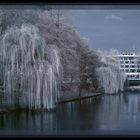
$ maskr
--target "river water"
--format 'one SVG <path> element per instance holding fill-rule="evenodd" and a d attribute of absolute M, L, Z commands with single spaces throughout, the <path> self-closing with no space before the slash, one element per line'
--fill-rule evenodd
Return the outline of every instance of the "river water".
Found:
<path fill-rule="evenodd" d="M 122 134 L 140 134 L 140 93 L 128 93 L 113 95 L 102 95 L 82 100 L 58 104 L 56 110 L 49 112 L 42 111 L 44 112 L 30 112 L 21 111 L 11 112 L 0 117 L 0 135 L 10 135 L 14 134 L 19 135 L 103 135 L 107 134 L 111 135 Z"/>

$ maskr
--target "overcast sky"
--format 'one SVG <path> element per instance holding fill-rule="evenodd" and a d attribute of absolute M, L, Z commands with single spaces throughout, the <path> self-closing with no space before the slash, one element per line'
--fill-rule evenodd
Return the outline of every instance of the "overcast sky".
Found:
<path fill-rule="evenodd" d="M 96 5 L 92 6 L 91 5 L 83 6 L 79 7 L 81 8 L 76 8 L 80 6 L 78 6 L 72 5 L 74 6 L 56 6 L 58 5 L 50 7 L 56 9 L 60 8 L 62 10 L 66 11 L 66 14 L 70 22 L 72 22 L 75 27 L 83 37 L 87 38 L 89 42 L 90 47 L 94 49 L 105 49 L 103 50 L 117 49 L 122 52 L 127 51 L 133 51 L 133 46 L 135 46 L 135 50 L 140 52 L 140 5 L 115 5 L 117 6 L 111 5 L 99 5 L 101 6 Z M 0 8 L 9 8 L 8 6 L 3 6 L 3 4 Z M 10 8 L 14 8 L 17 7 L 15 5 L 11 6 L 10 4 Z M 28 7 L 29 8 L 28 6 L 21 6 L 20 9 Z M 35 7 L 30 6 L 31 10 Z M 42 6 L 38 8 L 43 8 L 43 6 Z M 45 7 L 47 5 L 44 5 L 44 9 Z"/>
<path fill-rule="evenodd" d="M 90 46 L 94 49 L 100 48 L 101 49 L 108 50 L 113 49 L 117 49 L 120 51 L 133 51 L 133 46 L 135 46 L 135 51 L 140 51 L 140 8 L 134 9 L 115 9 L 98 9 L 98 8 L 93 10 L 91 9 L 87 10 L 89 9 L 68 10 L 69 15 L 71 20 L 82 36 L 87 38 L 89 41 Z"/>

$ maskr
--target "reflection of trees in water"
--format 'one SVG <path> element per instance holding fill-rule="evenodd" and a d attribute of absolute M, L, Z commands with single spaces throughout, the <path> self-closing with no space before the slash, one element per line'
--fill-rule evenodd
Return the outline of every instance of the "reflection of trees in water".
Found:
<path fill-rule="evenodd" d="M 77 119 L 79 122 L 79 129 L 82 130 L 89 130 L 96 127 L 98 122 L 97 116 L 98 112 L 98 107 L 101 101 L 101 98 L 100 97 L 97 97 L 88 99 L 82 100 L 80 100 L 80 101 L 76 103 L 76 109 Z"/>
<path fill-rule="evenodd" d="M 140 122 L 139 114 L 140 116 L 140 94 L 138 93 L 130 92 L 132 93 L 126 93 L 125 95 L 125 99 L 127 99 L 127 102 L 125 102 L 125 108 L 124 106 L 122 116 L 120 122 L 120 127 L 125 130 L 135 130 L 139 131 L 140 127 L 139 128 L 140 124 L 139 122 Z"/>
<path fill-rule="evenodd" d="M 102 101 L 100 105 L 99 106 L 99 115 L 98 117 L 99 121 L 98 126 L 99 124 L 100 129 L 106 129 L 104 130 L 113 129 L 113 127 L 117 127 L 120 117 L 120 113 L 123 105 L 124 105 L 123 101 L 123 97 L 122 94 L 117 94 L 119 95 L 104 95 L 104 98 L 103 96 Z"/>
<path fill-rule="evenodd" d="M 25 125 L 24 120 L 25 120 L 24 116 L 26 116 L 20 112 L 16 111 L 18 112 L 10 113 L 6 114 L 2 116 L 0 116 L 0 122 L 1 120 L 0 125 L 1 125 L 0 128 L 3 128 L 7 130 L 19 130 L 22 125 L 23 129 Z"/>
<path fill-rule="evenodd" d="M 42 132 L 44 131 L 49 132 L 53 132 L 55 130 L 55 126 L 54 113 L 52 112 L 38 112 L 32 113 L 34 112 L 27 112 L 29 111 L 25 112 L 17 111 L 18 112 L 14 112 L 4 115 L 5 116 L 0 116 L 0 128 L 7 130 L 16 130 L 31 131 L 31 133 L 38 132 Z"/>
<path fill-rule="evenodd" d="M 125 93 L 123 95 L 124 102 L 127 104 L 128 104 L 128 95 L 129 94 Z"/>
<path fill-rule="evenodd" d="M 80 100 L 73 102 L 69 102 L 65 104 L 61 104 L 59 105 L 59 109 L 57 111 L 57 116 L 56 116 L 60 131 L 61 130 L 72 130 L 70 131 L 77 130 L 88 130 L 95 126 L 91 126 L 97 123 L 97 120 L 95 120 L 95 123 L 93 123 L 95 117 L 96 119 L 96 115 L 98 108 L 98 104 L 100 104 L 100 96 L 98 99 L 98 97 L 96 98 L 92 98 L 81 100 Z"/>
<path fill-rule="evenodd" d="M 91 112 L 92 112 L 91 108 L 91 104 L 88 99 L 86 100 L 80 100 L 77 102 L 76 103 L 76 113 L 77 119 L 79 122 L 78 121 L 79 129 L 83 130 L 87 130 L 91 128 L 92 123 L 91 122 L 92 118 L 90 117 L 92 117 Z"/>
<path fill-rule="evenodd" d="M 131 115 L 139 113 L 140 107 L 139 108 L 140 104 L 140 97 L 139 92 L 137 95 L 132 93 L 132 94 L 129 95 L 128 102 L 128 111 L 127 109 L 128 113 L 131 113 Z"/>
<path fill-rule="evenodd" d="M 33 112 L 29 111 L 25 112 L 15 112 L 7 114 L 3 118 L 1 115 L 0 122 L 0 128 L 7 130 L 23 130 L 27 131 L 53 133 L 62 131 L 87 130 L 94 128 L 97 126 L 98 120 L 97 116 L 99 111 L 98 107 L 101 101 L 101 97 L 96 97 L 98 98 L 93 98 L 81 100 L 73 102 L 70 102 L 63 104 L 58 105 L 56 111 L 48 112 Z"/>
<path fill-rule="evenodd" d="M 140 95 L 132 93 L 131 94 L 127 94 L 109 95 L 105 95 L 102 99 L 102 101 L 99 106 L 99 113 L 97 114 L 98 116 L 98 127 L 99 125 L 100 129 L 107 130 L 112 130 L 117 128 L 121 129 L 122 126 L 123 128 L 122 123 L 126 124 L 125 123 L 125 122 L 130 123 L 130 121 L 136 121 L 136 115 L 138 115 L 140 110 Z"/>
<path fill-rule="evenodd" d="M 3 128 L 4 128 L 4 117 L 6 116 L 3 115 L 1 116 L 0 117 L 0 129 Z"/>
<path fill-rule="evenodd" d="M 125 109 L 123 107 L 123 112 L 128 114 L 129 113 L 133 114 L 134 113 L 138 113 L 140 109 L 140 94 L 139 93 L 135 93 L 131 92 L 133 93 L 124 93 L 123 96 L 124 103 Z"/>
<path fill-rule="evenodd" d="M 122 128 L 126 129 L 127 126 L 124 126 L 125 123 L 129 123 L 138 122 L 140 110 L 140 94 L 136 94 L 132 93 L 130 94 L 126 94 L 108 95 L 104 95 L 93 98 L 86 99 L 77 101 L 60 104 L 57 107 L 55 111 L 49 112 L 34 112 L 34 113 L 30 111 L 25 112 L 21 112 L 19 111 L 6 114 L 2 116 L 0 116 L 0 129 L 3 130 L 21 130 L 30 131 L 33 133 L 38 132 L 53 133 L 58 132 L 58 133 L 63 131 L 63 133 L 70 131 L 74 133 L 74 132 L 82 130 L 86 131 L 93 130 L 112 130 L 118 128 Z"/>
<path fill-rule="evenodd" d="M 69 103 L 61 104 L 59 105 L 56 111 L 57 113 L 56 112 L 57 117 L 56 115 L 57 121 L 57 125 L 59 128 L 59 130 L 65 130 L 69 129 L 68 126 L 70 127 L 74 124 L 73 123 L 74 118 L 73 120 L 74 117 L 73 109 L 72 105 L 73 107 L 73 102 L 67 102 Z M 71 122 L 69 121 L 72 120 Z"/>
<path fill-rule="evenodd" d="M 75 106 L 75 102 L 67 102 L 69 103 L 60 104 L 57 109 L 56 112 L 56 118 L 57 120 L 56 119 L 58 130 L 74 130 L 78 127 L 76 119 Z"/>

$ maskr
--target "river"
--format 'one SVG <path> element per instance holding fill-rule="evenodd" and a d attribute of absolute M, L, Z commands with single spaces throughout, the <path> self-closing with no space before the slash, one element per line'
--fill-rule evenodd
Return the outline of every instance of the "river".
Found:
<path fill-rule="evenodd" d="M 113 95 L 106 95 L 104 94 L 99 96 L 81 100 L 80 101 L 76 101 L 58 104 L 56 110 L 48 112 L 42 111 L 44 112 L 38 112 L 20 111 L 10 112 L 0 117 L 0 135 L 57 135 L 103 135 L 107 134 L 111 135 L 118 134 L 118 135 L 123 134 L 140 134 L 140 93 L 128 93 Z"/>

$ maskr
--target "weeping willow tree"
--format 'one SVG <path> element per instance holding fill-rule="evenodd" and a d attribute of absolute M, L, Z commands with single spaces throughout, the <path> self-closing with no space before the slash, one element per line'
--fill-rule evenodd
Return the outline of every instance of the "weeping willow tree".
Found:
<path fill-rule="evenodd" d="M 59 50 L 56 44 L 52 43 L 48 44 L 43 36 L 42 36 L 38 26 L 41 22 L 39 17 L 40 11 L 28 10 L 1 10 L 1 22 L 0 20 L 1 28 L 1 34 L 0 39 L 1 43 L 0 50 L 1 48 L 0 57 L 1 77 L 0 81 L 3 88 L 5 92 L 6 103 L 10 106 L 19 106 L 24 108 L 26 107 L 30 109 L 39 109 L 41 108 L 46 109 L 50 109 L 54 108 L 57 102 L 58 83 L 60 63 Z"/>
<path fill-rule="evenodd" d="M 79 64 L 80 76 L 79 92 L 79 96 L 81 96 L 82 90 L 85 90 L 93 92 L 97 91 L 98 87 L 98 82 L 97 78 L 96 69 L 98 67 L 99 63 L 99 59 L 96 53 L 92 50 L 90 50 L 87 46 L 82 48 L 81 47 L 80 60 Z"/>
<path fill-rule="evenodd" d="M 103 88 L 104 92 L 110 94 L 115 93 L 119 93 L 117 92 L 122 91 L 124 90 L 125 80 L 126 82 L 126 77 L 125 73 L 124 73 L 120 71 L 119 62 L 116 57 L 119 53 L 117 50 L 112 50 L 108 52 L 106 51 L 102 51 L 98 50 L 98 54 L 100 59 L 101 64 L 102 63 L 100 67 L 96 68 L 97 75 L 98 79 L 98 82 L 101 88 Z"/>
<path fill-rule="evenodd" d="M 36 109 L 43 107 L 41 108 L 49 108 L 47 109 L 53 108 L 55 103 L 56 103 L 57 87 L 57 78 L 59 74 L 59 63 L 60 65 L 58 50 L 56 46 L 47 46 L 44 41 L 40 36 L 36 27 L 32 25 L 26 25 L 23 24 L 20 28 L 17 27 L 13 27 L 6 31 L 5 35 L 3 36 L 1 48 L 1 57 L 2 63 L 1 67 L 3 68 L 3 80 L 2 78 L 4 88 L 7 96 L 8 104 L 11 105 L 17 104 L 23 107 L 35 108 Z"/>
<path fill-rule="evenodd" d="M 0 84 L 5 92 L 6 103 L 10 106 L 18 106 L 31 109 L 51 109 L 55 107 L 57 102 L 57 96 L 62 89 L 66 86 L 63 84 L 68 82 L 66 90 L 72 89 L 72 82 L 78 88 L 79 84 L 83 82 L 80 77 L 82 72 L 82 67 L 80 67 L 81 61 L 81 54 L 88 56 L 88 61 L 84 59 L 84 63 L 89 62 L 87 66 L 91 67 L 90 65 L 92 58 L 96 58 L 94 53 L 89 54 L 89 50 L 83 48 L 87 45 L 83 39 L 79 34 L 74 28 L 73 26 L 66 23 L 64 21 L 61 17 L 55 16 L 52 15 L 52 11 L 44 10 L 29 10 L 19 9 L 11 10 L 13 9 L 6 10 L 2 9 L 0 12 L 0 44 L 1 42 L 0 50 L 0 70 L 1 68 L 0 77 Z M 90 78 L 90 72 L 96 68 L 94 64 L 91 70 L 87 72 Z M 90 81 L 94 82 L 94 76 L 91 76 Z M 86 66 L 82 66 L 85 68 Z"/>

